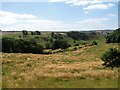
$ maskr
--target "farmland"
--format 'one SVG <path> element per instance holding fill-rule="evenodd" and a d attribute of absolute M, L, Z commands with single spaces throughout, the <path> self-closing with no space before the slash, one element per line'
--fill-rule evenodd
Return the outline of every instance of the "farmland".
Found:
<path fill-rule="evenodd" d="M 41 54 L 23 53 L 25 54 L 19 53 L 1 53 L 2 55 L 2 64 L 3 68 L 2 75 L 3 75 L 2 80 L 3 85 L 2 83 L 3 88 L 27 88 L 25 87 L 34 88 L 117 88 L 118 86 L 118 68 L 113 68 L 106 67 L 102 65 L 103 63 L 100 56 L 110 48 L 117 48 L 117 44 L 106 44 L 105 41 L 105 37 L 101 37 L 95 41 L 99 42 L 98 43 L 98 45 L 92 45 L 86 44 L 84 45 L 72 46 L 67 49 L 63 50 L 62 52 L 58 52 L 51 54 Z M 57 50 L 52 50 L 52 52 L 58 51 L 62 49 L 55 49 Z M 74 50 L 70 49 L 72 48 L 77 48 Z M 86 41 L 90 43 L 92 41 Z"/>

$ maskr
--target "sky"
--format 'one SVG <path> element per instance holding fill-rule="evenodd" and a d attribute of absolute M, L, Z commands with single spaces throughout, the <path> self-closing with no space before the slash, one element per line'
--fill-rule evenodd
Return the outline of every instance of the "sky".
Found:
<path fill-rule="evenodd" d="M 34 31 L 38 30 L 39 31 L 73 31 L 92 30 L 97 30 L 114 29 L 118 28 L 118 0 L 23 0 L 5 0 L 0 2 L 0 29 L 3 31 L 13 31 L 11 30 L 19 31 L 23 30 Z"/>

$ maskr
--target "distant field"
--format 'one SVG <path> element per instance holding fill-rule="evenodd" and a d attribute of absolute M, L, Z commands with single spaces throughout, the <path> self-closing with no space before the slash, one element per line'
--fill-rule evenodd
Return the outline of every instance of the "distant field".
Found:
<path fill-rule="evenodd" d="M 117 88 L 118 86 L 118 69 L 116 68 L 113 69 L 102 66 L 103 63 L 101 59 L 100 58 L 102 54 L 110 48 L 113 47 L 117 48 L 117 44 L 107 44 L 106 45 L 105 40 L 102 36 L 98 41 L 97 39 L 98 45 L 94 46 L 89 46 L 83 45 L 77 46 L 82 48 L 77 48 L 77 50 L 73 51 L 65 51 L 60 53 L 56 53 L 47 55 L 37 54 L 33 54 L 9 53 L 2 53 L 3 73 L 2 72 L 3 78 L 2 76 L 3 86 L 5 88 L 11 88 L 9 87 L 20 88 L 28 87 L 35 88 Z"/>

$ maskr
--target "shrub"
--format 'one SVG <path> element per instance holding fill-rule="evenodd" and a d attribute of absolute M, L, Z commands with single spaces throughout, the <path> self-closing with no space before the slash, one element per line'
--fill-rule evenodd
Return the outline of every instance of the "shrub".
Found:
<path fill-rule="evenodd" d="M 81 42 L 81 45 L 86 45 L 88 43 L 86 42 Z"/>
<path fill-rule="evenodd" d="M 103 54 L 101 58 L 104 63 L 102 64 L 107 67 L 113 67 L 111 68 L 115 67 L 119 67 L 120 65 L 120 53 L 117 49 L 113 48 L 110 48 L 107 52 Z"/>
<path fill-rule="evenodd" d="M 75 48 L 74 46 L 74 50 L 77 50 L 76 46 Z"/>
<path fill-rule="evenodd" d="M 44 51 L 43 54 L 52 54 L 52 52 L 50 51 Z"/>
<path fill-rule="evenodd" d="M 71 46 L 65 41 L 61 40 L 55 40 L 52 45 L 52 49 L 54 50 L 55 49 L 60 49 L 58 48 L 65 49 Z"/>
<path fill-rule="evenodd" d="M 52 47 L 50 43 L 46 43 L 45 45 L 45 49 L 51 49 Z"/>
<path fill-rule="evenodd" d="M 79 46 L 79 44 L 75 44 L 74 46 Z"/>
<path fill-rule="evenodd" d="M 98 43 L 95 41 L 92 42 L 93 45 L 97 45 Z"/>
<path fill-rule="evenodd" d="M 60 47 L 61 49 L 65 49 L 71 46 L 65 41 L 62 41 Z"/>

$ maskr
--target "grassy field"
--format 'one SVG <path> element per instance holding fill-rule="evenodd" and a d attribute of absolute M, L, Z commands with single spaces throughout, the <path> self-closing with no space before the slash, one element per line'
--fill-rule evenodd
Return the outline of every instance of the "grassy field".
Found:
<path fill-rule="evenodd" d="M 93 46 L 89 46 L 85 45 L 77 46 L 81 48 L 76 49 L 78 50 L 70 51 L 65 51 L 60 53 L 56 53 L 47 55 L 37 54 L 33 54 L 9 53 L 2 53 L 2 58 L 3 70 L 2 75 L 3 75 L 2 79 L 3 85 L 2 83 L 3 88 L 117 88 L 118 86 L 118 69 L 116 68 L 113 69 L 102 66 L 103 63 L 101 59 L 100 58 L 102 54 L 110 48 L 115 47 L 113 48 L 117 48 L 117 44 L 106 44 L 104 38 L 100 38 L 97 42 L 98 42 L 98 45 Z"/>

